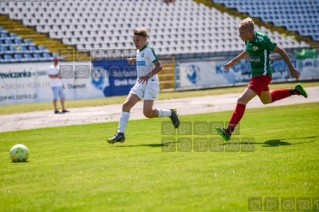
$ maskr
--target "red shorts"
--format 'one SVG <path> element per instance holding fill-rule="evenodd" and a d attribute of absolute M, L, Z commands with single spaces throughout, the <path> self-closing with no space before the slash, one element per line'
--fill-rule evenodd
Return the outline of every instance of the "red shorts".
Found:
<path fill-rule="evenodd" d="M 247 87 L 248 88 L 252 90 L 259 96 L 260 96 L 263 91 L 269 91 L 269 87 L 268 86 L 272 79 L 272 77 L 270 76 L 259 76 L 251 78 L 249 83 Z"/>

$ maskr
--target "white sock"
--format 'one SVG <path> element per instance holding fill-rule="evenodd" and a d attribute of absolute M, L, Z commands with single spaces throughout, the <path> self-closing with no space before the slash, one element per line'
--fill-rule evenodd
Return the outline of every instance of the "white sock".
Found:
<path fill-rule="evenodd" d="M 158 118 L 159 117 L 167 117 L 171 116 L 171 110 L 169 109 L 157 109 L 159 114 Z"/>
<path fill-rule="evenodd" d="M 126 127 L 130 116 L 130 113 L 128 112 L 122 112 L 119 120 L 118 131 L 119 132 L 125 133 L 124 132 Z"/>

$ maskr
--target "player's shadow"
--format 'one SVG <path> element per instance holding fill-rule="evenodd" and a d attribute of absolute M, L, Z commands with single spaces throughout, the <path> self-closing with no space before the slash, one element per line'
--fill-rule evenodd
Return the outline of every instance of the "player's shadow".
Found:
<path fill-rule="evenodd" d="M 138 144 L 136 145 L 132 144 L 126 145 L 124 142 L 124 145 L 113 145 L 110 147 L 153 147 L 162 148 L 166 146 L 170 146 L 174 143 L 178 143 L 176 142 L 168 142 L 164 143 L 158 143 L 142 144 Z"/>
<path fill-rule="evenodd" d="M 262 143 L 257 143 L 255 144 L 260 144 L 264 147 L 274 147 L 281 146 L 296 145 L 310 143 L 315 142 L 315 138 L 318 136 L 310 136 L 308 137 L 295 138 L 279 139 L 275 139 L 266 141 Z M 310 140 L 306 141 L 294 142 L 292 143 L 286 141 L 288 140 L 298 140 L 300 139 L 312 139 L 309 141 Z"/>
<path fill-rule="evenodd" d="M 167 144 L 161 143 L 145 144 L 141 144 L 133 145 L 135 144 L 126 145 L 124 142 L 124 145 L 113 145 L 110 147 L 162 147 L 167 146 Z"/>
<path fill-rule="evenodd" d="M 292 138 L 276 139 L 268 140 L 264 142 L 257 142 L 253 144 L 258 144 L 263 146 L 261 147 L 275 147 L 282 146 L 297 145 L 310 143 L 315 142 L 315 138 L 318 136 L 310 136 L 308 137 Z M 124 143 L 123 145 L 112 145 L 112 147 L 149 147 L 162 148 L 166 146 L 170 146 L 174 143 L 179 143 L 177 142 L 167 142 L 163 143 L 153 143 L 139 144 L 133 145 L 135 144 L 128 144 L 128 145 Z M 311 140 L 296 142 L 290 143 L 289 140 L 304 140 L 307 139 L 311 139 Z M 225 145 L 228 143 L 224 143 L 221 145 Z"/>
<path fill-rule="evenodd" d="M 275 139 L 273 140 L 264 141 L 266 142 L 262 143 L 263 145 L 263 147 L 269 147 L 282 146 L 291 145 L 291 143 L 283 141 L 280 140 L 282 139 Z"/>

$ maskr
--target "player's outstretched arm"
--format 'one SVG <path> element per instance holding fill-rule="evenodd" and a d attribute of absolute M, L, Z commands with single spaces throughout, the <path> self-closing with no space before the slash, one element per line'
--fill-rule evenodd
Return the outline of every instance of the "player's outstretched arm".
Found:
<path fill-rule="evenodd" d="M 274 52 L 275 52 L 281 55 L 281 56 L 286 63 L 289 69 L 290 73 L 290 75 L 294 77 L 298 80 L 299 76 L 300 76 L 300 72 L 299 72 L 295 69 L 291 63 L 291 62 L 288 55 L 284 49 L 278 46 L 276 46 L 274 50 Z"/>
<path fill-rule="evenodd" d="M 248 58 L 248 52 L 244 51 L 232 60 L 226 64 L 224 66 L 225 69 L 229 69 L 230 68 L 236 63 L 242 59 L 246 58 L 247 56 Z"/>

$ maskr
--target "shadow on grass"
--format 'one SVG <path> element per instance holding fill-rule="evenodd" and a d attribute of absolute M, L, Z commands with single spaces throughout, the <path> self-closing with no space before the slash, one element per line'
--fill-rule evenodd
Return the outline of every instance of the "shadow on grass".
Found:
<path fill-rule="evenodd" d="M 311 136 L 307 137 L 295 138 L 279 139 L 269 140 L 262 143 L 257 143 L 255 144 L 260 144 L 264 147 L 275 147 L 279 146 L 296 145 L 310 143 L 315 142 L 315 138 L 318 136 Z M 295 143 L 291 143 L 286 141 L 289 140 L 298 140 L 301 139 L 314 139 L 310 141 L 303 141 Z"/>
<path fill-rule="evenodd" d="M 250 144 L 258 144 L 263 146 L 261 147 L 272 147 L 285 146 L 294 145 L 305 144 L 315 142 L 315 138 L 318 136 L 308 136 L 310 137 L 293 138 L 281 139 L 277 139 L 269 140 L 264 142 L 260 142 L 252 143 Z M 175 143 L 176 144 L 180 142 L 167 142 L 165 143 L 155 143 L 139 144 L 133 145 L 135 144 L 128 144 L 128 145 L 124 143 L 125 144 L 115 145 L 111 145 L 111 147 L 157 147 L 161 148 L 166 146 L 170 146 Z M 293 142 L 294 143 L 287 142 L 290 140 L 298 140 L 301 139 L 314 139 L 309 141 Z M 231 144 L 233 143 L 226 143 L 220 143 L 220 145 L 224 145 Z"/>
<path fill-rule="evenodd" d="M 113 145 L 115 146 L 112 145 L 111 147 L 160 147 L 169 146 L 170 143 L 151 143 L 152 144 L 146 144 L 130 145 L 124 145 L 126 144 L 122 145 L 115 145 L 117 146 Z M 171 143 L 175 143 L 176 142 L 171 142 Z"/>

